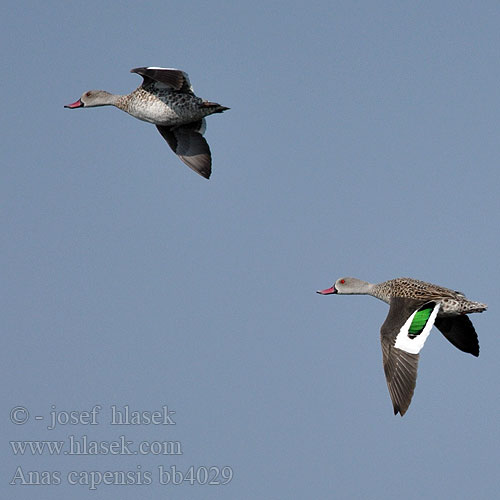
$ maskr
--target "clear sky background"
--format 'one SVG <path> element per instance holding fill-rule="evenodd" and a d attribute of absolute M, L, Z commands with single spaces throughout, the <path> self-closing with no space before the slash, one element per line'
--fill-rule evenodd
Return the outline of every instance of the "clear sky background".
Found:
<path fill-rule="evenodd" d="M 500 9 L 498 2 L 448 1 L 171 2 L 22 1 L 4 3 L 0 18 L 3 68 L 2 105 L 3 336 L 2 363 L 2 499 L 198 499 L 493 498 L 499 491 L 498 284 Z M 422 352 L 414 400 L 404 418 L 394 416 L 382 368 L 379 330 L 389 308 L 371 297 L 319 297 L 314 290 L 328 287 L 339 276 L 355 276 L 375 283 L 405 275 L 456 289 L 490 305 L 488 312 L 472 316 L 482 349 L 479 359 L 456 350 L 435 328 Z M 64 110 L 89 88 L 127 94 L 143 81 L 129 69 L 149 65 L 181 68 L 188 73 L 197 95 L 232 108 L 223 114 L 208 117 L 206 137 L 213 153 L 213 177 L 207 182 L 179 161 L 154 127 L 115 109 Z M 183 455 L 15 456 L 8 440 L 68 440 L 69 435 L 90 440 L 180 441 Z M 186 471 L 191 467 L 232 467 L 235 476 L 227 486 L 160 485 L 158 466 Z M 152 471 L 152 485 L 101 485 L 91 494 L 87 485 L 68 485 L 67 472 L 139 471 Z M 110 405 L 144 411 L 169 407 L 177 425 L 110 426 Z M 65 425 L 49 431 L 49 411 L 87 411 L 101 404 L 98 425 Z M 60 486 L 9 485 L 18 467 L 25 471 L 60 471 Z M 25 425 L 13 425 L 8 414 L 16 405 L 28 408 L 31 417 Z"/>

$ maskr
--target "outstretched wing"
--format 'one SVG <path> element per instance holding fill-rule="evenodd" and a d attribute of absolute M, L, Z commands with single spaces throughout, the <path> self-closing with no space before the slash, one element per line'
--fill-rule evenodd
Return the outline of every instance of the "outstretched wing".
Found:
<path fill-rule="evenodd" d="M 157 129 L 167 142 L 171 148 L 179 157 L 182 161 L 197 173 L 208 179 L 211 174 L 211 154 L 209 146 L 207 142 L 202 135 L 205 127 L 204 120 L 202 120 L 184 126 L 172 128 L 167 126 L 157 125 Z"/>
<path fill-rule="evenodd" d="M 464 352 L 469 353 L 475 356 L 479 356 L 479 346 L 478 337 L 473 325 L 468 316 L 464 315 L 457 316 L 452 316 L 436 319 L 435 325 L 445 337 L 449 341 L 456 347 Z"/>
<path fill-rule="evenodd" d="M 400 413 L 402 417 L 409 407 L 415 388 L 417 375 L 419 354 L 429 334 L 440 307 L 438 302 L 425 302 L 404 298 L 391 298 L 389 313 L 381 329 L 381 337 L 384 371 L 395 414 Z"/>
<path fill-rule="evenodd" d="M 193 94 L 193 90 L 190 83 L 187 73 L 177 69 L 171 68 L 149 67 L 133 68 L 130 72 L 140 74 L 144 79 L 143 86 L 147 86 L 153 82 L 157 82 L 165 85 L 173 90 L 186 93 Z"/>

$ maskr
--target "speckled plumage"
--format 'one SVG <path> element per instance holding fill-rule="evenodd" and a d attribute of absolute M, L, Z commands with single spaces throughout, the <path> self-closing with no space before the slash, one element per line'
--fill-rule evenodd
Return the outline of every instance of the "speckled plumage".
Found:
<path fill-rule="evenodd" d="M 465 314 L 475 312 L 480 312 L 486 309 L 487 305 L 477 302 L 468 300 L 463 293 L 422 281 L 410 278 L 396 278 L 375 285 L 371 294 L 389 304 L 392 297 L 409 298 L 419 300 L 440 302 L 441 306 L 438 316 Z"/>
<path fill-rule="evenodd" d="M 224 112 L 228 108 L 213 102 L 207 101 L 196 96 L 193 91 L 187 73 L 174 68 L 143 67 L 134 69 L 130 71 L 141 75 L 144 79 L 142 85 L 128 95 L 115 95 L 105 91 L 88 91 L 76 102 L 64 107 L 73 108 L 112 105 L 126 112 L 136 118 L 156 125 L 160 133 L 183 162 L 205 178 L 209 178 L 211 173 L 211 153 L 207 141 L 202 137 L 205 130 L 205 117 L 211 114 Z"/>
<path fill-rule="evenodd" d="M 207 116 L 216 112 L 219 105 L 215 106 L 207 106 L 205 101 L 197 96 L 188 94 L 178 91 L 171 90 L 150 84 L 145 87 L 141 86 L 131 93 L 120 97 L 117 102 L 116 106 L 131 115 L 141 120 L 149 122 L 156 125 L 171 126 L 177 126 L 198 121 Z"/>

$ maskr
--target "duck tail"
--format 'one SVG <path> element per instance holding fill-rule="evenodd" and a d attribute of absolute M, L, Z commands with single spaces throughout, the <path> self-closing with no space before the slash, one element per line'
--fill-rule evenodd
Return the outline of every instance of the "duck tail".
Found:
<path fill-rule="evenodd" d="M 203 105 L 203 107 L 211 108 L 212 109 L 212 113 L 221 113 L 225 111 L 231 109 L 229 108 L 221 105 L 217 103 L 208 101 L 204 101 L 202 105 Z"/>
<path fill-rule="evenodd" d="M 468 308 L 467 313 L 479 313 L 484 311 L 487 310 L 487 304 L 471 301 L 470 304 L 470 308 Z"/>

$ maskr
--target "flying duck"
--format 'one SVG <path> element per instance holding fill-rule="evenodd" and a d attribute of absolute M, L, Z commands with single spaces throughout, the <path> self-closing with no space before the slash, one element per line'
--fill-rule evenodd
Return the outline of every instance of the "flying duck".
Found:
<path fill-rule="evenodd" d="M 434 324 L 456 348 L 479 357 L 479 346 L 477 334 L 467 314 L 483 312 L 487 309 L 487 304 L 468 300 L 463 293 L 411 278 L 397 278 L 377 284 L 370 283 L 354 278 L 347 277 L 338 279 L 332 287 L 316 292 L 323 295 L 336 294 L 352 294 L 371 295 L 389 304 L 390 308 L 386 319 L 381 328 L 381 339 L 384 371 L 395 414 L 399 413 L 402 417 L 409 407 L 414 391 L 416 383 L 419 354 Z"/>
<path fill-rule="evenodd" d="M 131 73 L 137 73 L 143 77 L 143 82 L 137 89 L 127 95 L 117 95 L 101 90 L 91 90 L 86 92 L 75 102 L 63 107 L 72 109 L 112 105 L 141 120 L 154 124 L 162 136 L 182 161 L 199 174 L 208 179 L 211 173 L 211 153 L 207 142 L 203 136 L 206 127 L 204 117 L 216 113 L 221 113 L 229 108 L 223 106 L 217 103 L 204 100 L 198 97 L 194 93 L 187 74 L 181 70 L 170 68 L 150 67 L 132 68 Z"/>

